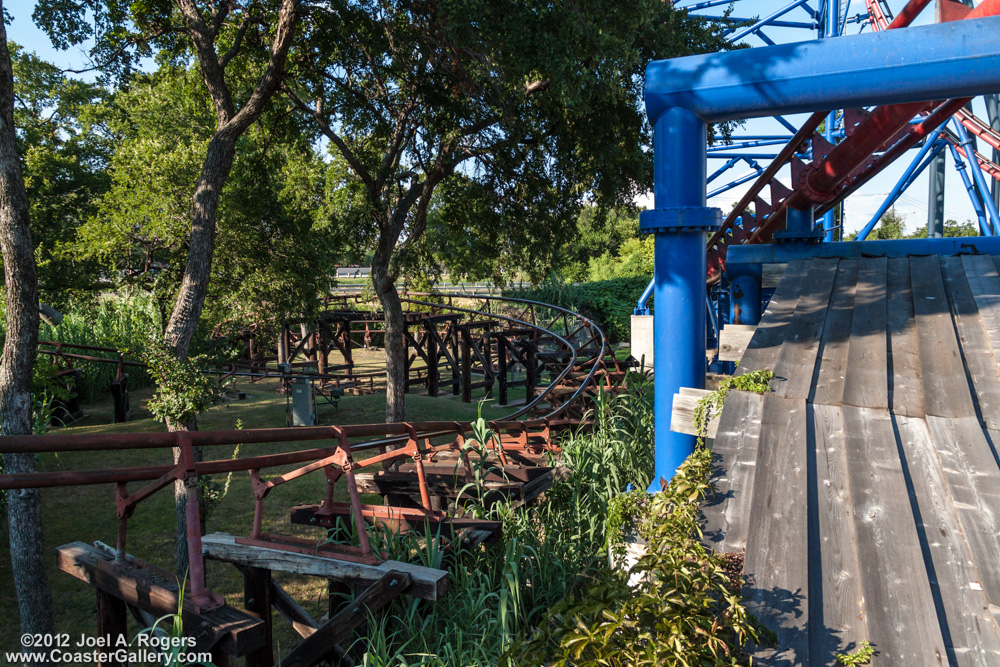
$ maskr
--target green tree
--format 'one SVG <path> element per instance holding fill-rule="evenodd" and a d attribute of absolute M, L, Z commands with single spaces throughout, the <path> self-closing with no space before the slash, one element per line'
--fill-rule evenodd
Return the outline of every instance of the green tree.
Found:
<path fill-rule="evenodd" d="M 13 64 L 7 47 L 5 15 L 0 1 L 0 133 L 0 248 L 2 252 L 5 287 L 5 335 L 0 363 L 0 432 L 4 435 L 31 435 L 32 429 L 30 388 L 39 329 L 38 283 L 30 225 L 30 214 L 15 133 Z M 43 556 L 40 495 L 37 489 L 28 489 L 7 496 L 10 559 L 18 601 L 22 633 L 48 634 L 54 631 L 50 589 Z M 14 452 L 2 455 L 4 471 L 11 474 L 36 472 L 33 453 Z M 24 664 L 44 664 L 48 661 L 31 659 Z"/>
<path fill-rule="evenodd" d="M 628 204 L 651 184 L 650 131 L 641 109 L 643 71 L 649 60 L 723 48 L 724 42 L 717 28 L 657 0 L 583 0 L 571 3 L 493 0 L 338 0 L 312 10 L 304 22 L 303 50 L 294 56 L 295 76 L 286 93 L 349 165 L 351 186 L 364 200 L 364 208 L 353 211 L 353 219 L 373 245 L 372 273 L 374 288 L 386 314 L 387 421 L 404 419 L 404 323 L 396 282 L 407 254 L 417 249 L 427 230 L 432 205 L 439 205 L 443 232 L 457 239 L 471 238 L 474 252 L 486 266 L 500 258 L 519 262 L 529 276 L 541 277 L 557 262 L 563 242 L 571 236 L 583 201 L 590 199 L 604 210 Z"/>
<path fill-rule="evenodd" d="M 953 219 L 949 219 L 944 222 L 943 236 L 947 238 L 954 237 L 962 237 L 979 236 L 980 232 L 978 226 L 969 220 L 959 223 Z M 919 228 L 907 238 L 927 238 L 927 225 L 925 224 Z"/>
<path fill-rule="evenodd" d="M 13 65 L 15 99 L 14 118 L 29 204 L 40 291 L 44 301 L 63 308 L 75 297 L 91 297 L 100 284 L 97 265 L 69 251 L 77 229 L 95 210 L 97 201 L 108 187 L 106 169 L 113 151 L 113 141 L 106 124 L 106 103 L 110 95 L 102 85 L 66 78 L 58 68 L 9 42 Z"/>
<path fill-rule="evenodd" d="M 93 41 L 90 53 L 104 76 L 128 81 L 139 58 L 155 55 L 163 62 L 197 63 L 214 112 L 213 134 L 205 146 L 188 213 L 189 231 L 186 244 L 186 263 L 163 339 L 182 361 L 186 358 L 205 303 L 211 278 L 219 201 L 233 165 L 239 138 L 257 121 L 283 79 L 287 55 L 293 40 L 300 9 L 300 0 L 252 0 L 248 2 L 192 0 L 38 0 L 32 17 L 60 49 Z M 177 513 L 177 570 L 187 570 L 186 489 L 180 480 L 174 485 Z M 197 428 L 193 419 L 189 424 L 168 423 L 170 430 Z M 179 461 L 180 449 L 174 449 L 174 460 Z"/>
<path fill-rule="evenodd" d="M 881 217 L 878 226 L 873 229 L 868 235 L 867 240 L 894 240 L 906 238 L 905 231 L 905 216 L 897 213 L 893 207 Z M 849 239 L 851 241 L 856 240 L 858 232 L 854 232 Z"/>

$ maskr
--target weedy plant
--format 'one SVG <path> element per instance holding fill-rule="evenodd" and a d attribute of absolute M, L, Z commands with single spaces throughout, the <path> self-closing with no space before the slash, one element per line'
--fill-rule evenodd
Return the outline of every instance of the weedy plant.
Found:
<path fill-rule="evenodd" d="M 600 569 L 583 592 L 572 591 L 551 609 L 535 634 L 505 655 L 505 665 L 544 665 L 554 667 L 619 667 L 711 665 L 745 665 L 744 645 L 774 637 L 745 608 L 721 558 L 703 546 L 697 520 L 699 503 L 712 491 L 708 479 L 713 455 L 704 445 L 708 422 L 723 403 L 730 388 L 764 392 L 773 374 L 760 371 L 729 380 L 702 400 L 695 412 L 699 436 L 696 451 L 684 462 L 663 492 L 650 496 L 640 492 L 617 496 L 610 504 L 606 529 L 610 546 L 622 554 L 625 528 L 630 523 L 646 544 L 646 552 L 628 572 Z"/>
<path fill-rule="evenodd" d="M 137 643 L 140 636 L 166 638 L 166 642 L 159 642 L 165 645 L 159 655 L 161 663 L 166 667 L 192 667 L 197 664 L 206 667 L 216 667 L 212 662 L 192 662 L 184 659 L 190 652 L 184 639 L 183 603 L 187 580 L 185 573 L 185 579 L 181 584 L 178 595 L 178 605 L 176 613 L 165 615 L 155 620 L 152 626 L 139 630 L 132 643 Z M 160 626 L 169 624 L 169 631 L 165 630 Z"/>

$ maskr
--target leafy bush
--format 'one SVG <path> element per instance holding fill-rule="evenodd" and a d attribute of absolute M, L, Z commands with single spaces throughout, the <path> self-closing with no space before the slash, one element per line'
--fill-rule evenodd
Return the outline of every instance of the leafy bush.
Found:
<path fill-rule="evenodd" d="M 604 332 L 611 343 L 630 340 L 631 316 L 638 300 L 649 283 L 650 276 L 633 276 L 571 285 L 551 283 L 529 290 L 516 290 L 505 292 L 505 296 L 529 299 L 566 308 L 592 319 Z"/>

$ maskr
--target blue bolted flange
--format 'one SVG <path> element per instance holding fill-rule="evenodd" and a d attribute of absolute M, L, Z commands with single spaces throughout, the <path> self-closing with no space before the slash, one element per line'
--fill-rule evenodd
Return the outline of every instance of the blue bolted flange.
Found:
<path fill-rule="evenodd" d="M 642 211 L 639 217 L 639 233 L 644 234 L 649 234 L 698 231 L 707 232 L 715 231 L 721 228 L 722 220 L 722 213 L 721 209 L 710 207 L 669 207 Z"/>

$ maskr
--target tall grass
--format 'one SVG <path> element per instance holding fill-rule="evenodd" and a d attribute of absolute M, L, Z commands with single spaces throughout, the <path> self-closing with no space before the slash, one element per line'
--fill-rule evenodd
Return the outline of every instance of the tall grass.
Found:
<path fill-rule="evenodd" d="M 530 632 L 571 587 L 587 581 L 587 573 L 606 566 L 607 503 L 629 484 L 645 489 L 652 469 L 653 423 L 649 380 L 637 375 L 629 384 L 628 393 L 611 398 L 600 396 L 596 412 L 600 426 L 592 433 L 571 435 L 563 444 L 563 464 L 573 468 L 571 477 L 554 485 L 539 504 L 514 511 L 510 504 L 495 505 L 490 516 L 503 522 L 504 542 L 442 559 L 438 540 L 428 534 L 419 544 L 414 536 L 398 538 L 395 544 L 385 546 L 400 556 L 415 549 L 429 565 L 448 566 L 452 579 L 448 595 L 436 603 L 407 598 L 397 601 L 388 613 L 369 627 L 362 664 L 374 667 L 451 667 L 496 665 L 517 639 Z"/>
<path fill-rule="evenodd" d="M 151 331 L 162 330 L 159 315 L 152 297 L 140 293 L 127 296 L 104 296 L 94 305 L 85 310 L 65 314 L 63 321 L 56 328 L 43 323 L 38 334 L 41 340 L 115 348 L 127 352 L 126 359 L 138 361 L 140 354 L 146 351 Z M 107 392 L 117 372 L 116 364 L 73 360 L 73 367 L 81 370 L 82 374 L 77 384 L 77 391 L 82 401 L 88 402 Z M 146 369 L 131 367 L 125 370 L 129 375 L 129 388 L 151 386 L 153 382 Z M 67 349 L 67 352 L 107 358 L 116 358 L 114 354 Z M 47 356 L 39 355 L 43 362 Z"/>

